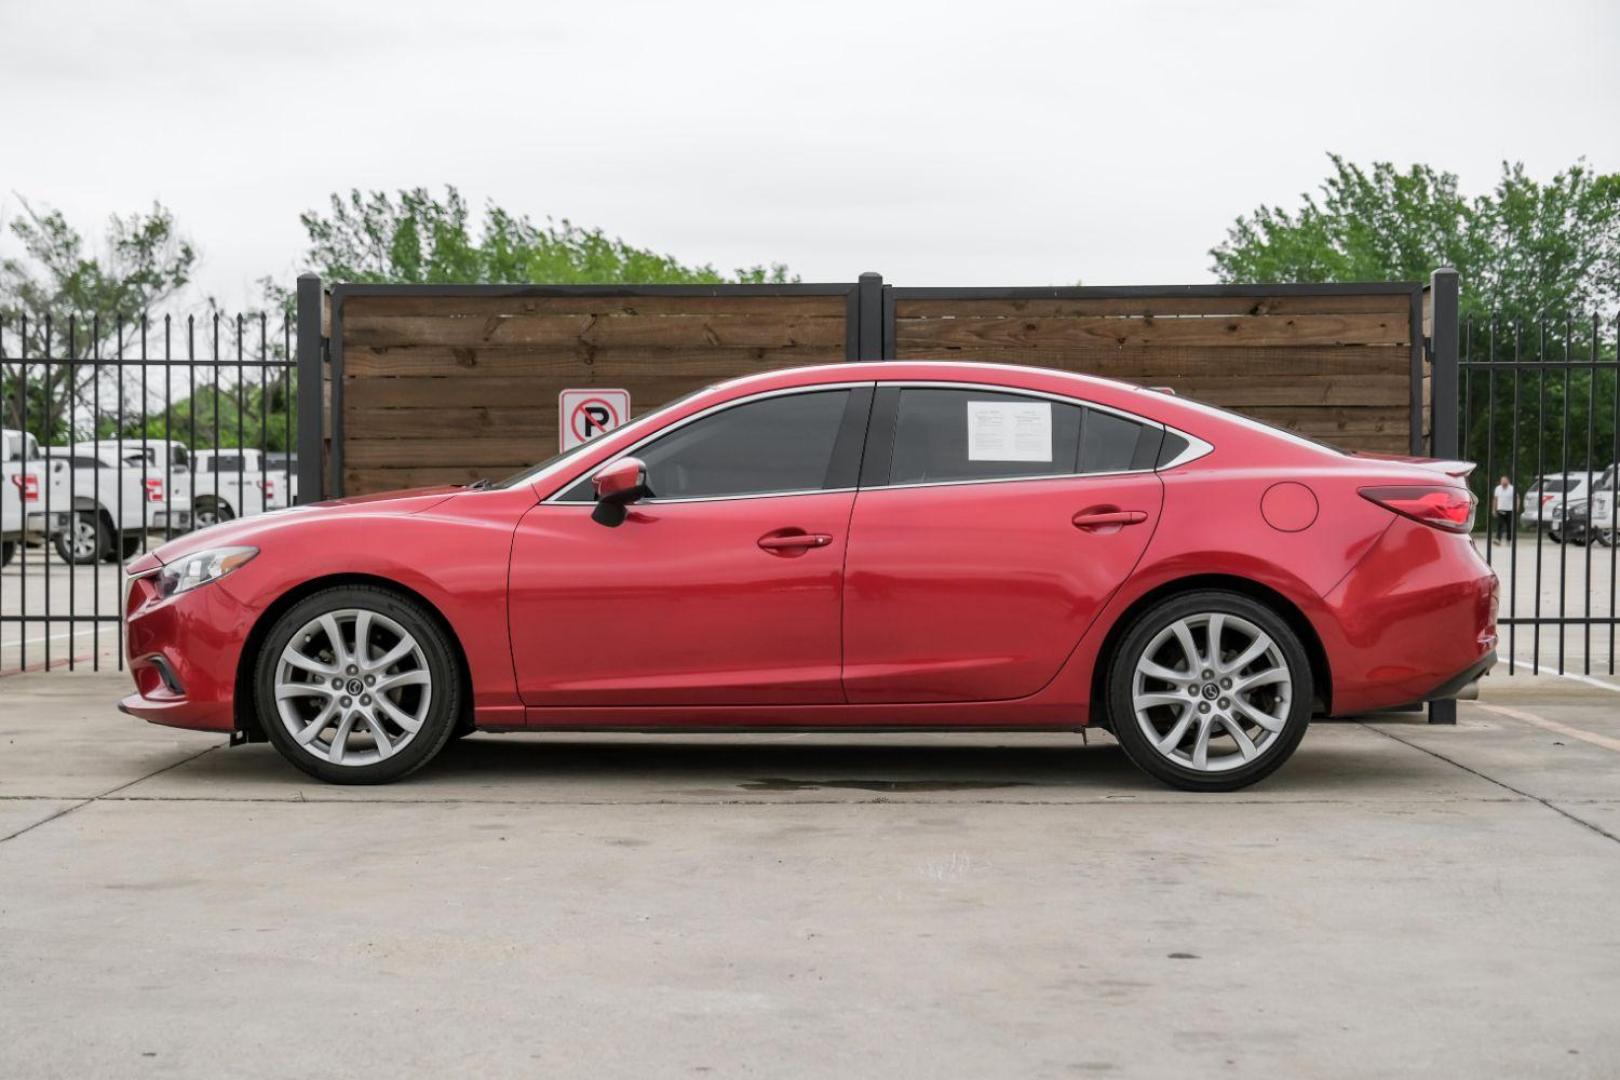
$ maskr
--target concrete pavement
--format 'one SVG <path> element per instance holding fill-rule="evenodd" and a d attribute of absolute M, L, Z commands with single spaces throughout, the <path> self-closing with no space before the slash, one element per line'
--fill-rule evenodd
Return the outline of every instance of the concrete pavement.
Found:
<path fill-rule="evenodd" d="M 1106 736 L 751 737 L 473 736 L 407 783 L 360 790 L 312 784 L 264 746 L 224 749 L 222 740 L 146 726 L 112 711 L 121 678 L 56 674 L 0 682 L 0 1075 L 971 1076 L 1612 1076 L 1620 1073 L 1620 750 L 1620 693 L 1563 680 L 1492 680 L 1455 729 L 1427 728 L 1416 715 L 1317 725 L 1279 775 L 1235 796 L 1186 796 L 1141 778 Z"/>

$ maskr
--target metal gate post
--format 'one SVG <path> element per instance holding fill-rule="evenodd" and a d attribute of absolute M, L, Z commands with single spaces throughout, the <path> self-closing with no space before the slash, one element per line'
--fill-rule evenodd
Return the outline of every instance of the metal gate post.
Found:
<path fill-rule="evenodd" d="M 300 504 L 318 501 L 324 497 L 323 440 L 323 409 L 322 286 L 320 278 L 313 274 L 303 274 L 297 279 L 297 332 L 296 359 L 298 380 L 297 403 L 298 429 L 297 439 L 299 500 Z"/>
<path fill-rule="evenodd" d="M 1431 275 L 1432 322 L 1429 343 L 1431 374 L 1431 455 L 1436 458 L 1453 459 L 1459 457 L 1459 276 L 1457 270 L 1443 266 Z M 1456 724 L 1458 703 L 1453 699 L 1430 701 L 1427 715 L 1431 724 Z"/>
<path fill-rule="evenodd" d="M 860 274 L 857 287 L 858 295 L 857 303 L 858 319 L 856 340 L 857 346 L 856 354 L 853 359 L 864 361 L 881 360 L 884 356 L 884 289 L 882 275 L 873 271 Z"/>

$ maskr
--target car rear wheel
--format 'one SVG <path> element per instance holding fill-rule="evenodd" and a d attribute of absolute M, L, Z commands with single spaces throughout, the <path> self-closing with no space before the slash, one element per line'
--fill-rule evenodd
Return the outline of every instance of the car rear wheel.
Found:
<path fill-rule="evenodd" d="M 255 689 L 261 726 L 281 754 L 303 771 L 328 782 L 355 784 L 385 783 L 406 776 L 433 758 L 451 737 L 460 711 L 462 691 L 450 644 L 437 622 L 416 603 L 385 589 L 368 586 L 345 586 L 323 590 L 297 603 L 277 621 L 264 641 L 256 666 Z"/>
<path fill-rule="evenodd" d="M 217 524 L 234 520 L 235 516 L 233 509 L 223 502 L 212 499 L 203 499 L 198 502 L 194 512 L 194 523 L 197 528 L 205 528 Z"/>
<path fill-rule="evenodd" d="M 17 542 L 8 540 L 0 543 L 0 567 L 10 564 L 14 557 L 17 547 Z"/>
<path fill-rule="evenodd" d="M 1141 614 L 1129 628 L 1110 664 L 1107 695 L 1113 732 L 1132 761 L 1149 774 L 1182 790 L 1227 791 L 1245 787 L 1272 773 L 1293 753 L 1304 733 L 1312 710 L 1313 686 L 1309 662 L 1297 634 L 1273 610 L 1246 596 L 1223 591 L 1204 591 L 1172 597 Z"/>
<path fill-rule="evenodd" d="M 111 530 L 106 527 L 99 514 L 93 511 L 80 511 L 73 515 L 67 527 L 56 533 L 53 542 L 59 556 L 66 562 L 76 565 L 94 564 L 112 552 Z"/>

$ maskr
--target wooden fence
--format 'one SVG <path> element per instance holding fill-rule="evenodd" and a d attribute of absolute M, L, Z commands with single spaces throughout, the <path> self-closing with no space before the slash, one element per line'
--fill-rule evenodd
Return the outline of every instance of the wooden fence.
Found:
<path fill-rule="evenodd" d="M 1424 393 L 1421 286 L 1389 283 L 1360 286 L 1203 286 L 1163 288 L 941 289 L 886 287 L 871 275 L 848 285 L 677 287 L 336 286 L 329 294 L 330 403 L 327 426 L 333 471 L 327 489 L 350 494 L 503 475 L 557 452 L 558 392 L 571 386 L 628 388 L 637 414 L 717 380 L 775 368 L 862 359 L 963 359 L 1046 366 L 1159 386 L 1353 449 L 1406 453 L 1421 441 Z"/>

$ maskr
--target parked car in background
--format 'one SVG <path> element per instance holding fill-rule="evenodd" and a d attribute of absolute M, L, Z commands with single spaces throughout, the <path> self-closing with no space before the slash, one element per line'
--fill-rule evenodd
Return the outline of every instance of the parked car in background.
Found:
<path fill-rule="evenodd" d="M 1556 543 L 1570 543 L 1576 545 L 1584 545 L 1588 539 L 1588 512 L 1590 500 L 1583 498 L 1562 500 L 1555 513 L 1555 519 L 1547 524 L 1547 532 L 1549 539 Z"/>
<path fill-rule="evenodd" d="M 1548 528 L 1561 519 L 1561 506 L 1565 499 L 1585 499 L 1589 474 L 1582 471 L 1548 474 L 1538 477 L 1524 493 L 1519 521 L 1521 526 L 1538 530 Z"/>
<path fill-rule="evenodd" d="M 266 470 L 269 475 L 280 480 L 287 489 L 286 505 L 296 505 L 298 501 L 298 457 L 296 453 L 280 451 L 265 453 Z"/>
<path fill-rule="evenodd" d="M 876 362 L 773 371 L 706 388 L 501 482 L 354 497 L 191 534 L 132 562 L 124 613 L 133 692 L 120 707 L 152 722 L 270 741 L 294 765 L 329 782 L 374 783 L 406 776 L 470 729 L 702 730 L 823 729 L 1112 730 L 1131 760 L 1158 779 L 1195 791 L 1235 790 L 1270 774 L 1292 754 L 1313 716 L 1347 715 L 1466 693 L 1496 663 L 1497 580 L 1468 537 L 1476 511 L 1465 462 L 1348 454 L 1230 412 L 1126 384 L 1050 370 L 957 362 Z"/>
<path fill-rule="evenodd" d="M 0 429 L 0 566 L 10 564 L 22 544 L 32 539 L 42 539 L 41 535 L 29 536 L 29 512 L 42 509 L 42 472 L 41 457 L 37 439 L 16 429 Z"/>
<path fill-rule="evenodd" d="M 154 545 L 179 531 L 169 523 L 185 514 L 175 514 L 176 486 L 171 477 L 153 469 L 139 442 L 100 440 L 44 449 L 48 470 L 43 489 L 44 512 L 50 517 L 49 534 L 60 557 L 73 565 L 131 558 L 145 545 L 150 534 Z"/>
<path fill-rule="evenodd" d="M 255 515 L 288 506 L 285 475 L 268 469 L 265 454 L 257 449 L 221 448 L 194 451 L 191 478 L 191 505 L 196 527 L 201 528 L 222 522 Z"/>
<path fill-rule="evenodd" d="M 1590 503 L 1592 540 L 1609 546 L 1617 541 L 1616 509 L 1617 505 L 1616 489 L 1620 484 L 1620 464 L 1611 464 L 1594 483 Z"/>

